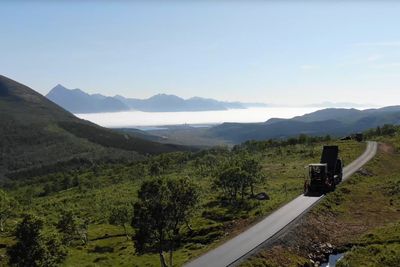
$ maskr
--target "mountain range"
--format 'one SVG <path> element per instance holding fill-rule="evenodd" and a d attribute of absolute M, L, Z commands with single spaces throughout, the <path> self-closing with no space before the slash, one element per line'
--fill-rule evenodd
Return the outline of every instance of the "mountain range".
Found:
<path fill-rule="evenodd" d="M 124 111 L 128 109 L 126 105 L 117 99 L 112 97 L 108 97 L 98 94 L 90 95 L 86 93 L 79 89 L 68 89 L 59 84 L 53 88 L 46 96 L 48 99 L 67 110 L 73 113 L 88 113 L 111 112 Z"/>
<path fill-rule="evenodd" d="M 375 107 L 375 105 L 369 103 L 359 104 L 361 103 L 345 102 L 337 102 L 323 101 L 325 102 L 310 104 L 305 106 L 308 107 L 327 108 L 350 108 L 348 107 L 356 108 Z"/>
<path fill-rule="evenodd" d="M 152 136 L 139 130 L 115 130 L 104 128 L 90 122 L 80 119 L 27 86 L 0 75 L 0 151 L 0 181 L 5 177 L 15 177 L 17 173 L 31 172 L 42 169 L 47 170 L 53 166 L 79 166 L 87 164 L 128 161 L 144 159 L 147 155 L 168 152 L 193 150 L 194 148 L 180 145 L 164 144 L 167 140 L 163 137 Z M 329 108 L 289 119 L 282 119 L 276 118 L 260 123 L 226 123 L 203 130 L 201 137 L 214 138 L 232 143 L 238 143 L 249 140 L 280 139 L 303 134 L 318 136 L 322 135 L 343 136 L 386 124 L 400 124 L 400 106 L 393 106 L 384 108 L 363 110 L 353 109 L 339 109 Z M 100 105 L 106 106 L 114 99 L 123 102 L 130 100 L 120 97 L 110 98 L 100 95 L 90 95 L 90 99 L 97 99 Z M 167 96 L 171 103 L 180 104 L 180 98 L 173 96 Z M 72 90 L 75 94 L 85 97 L 86 93 L 78 90 Z M 158 97 L 154 96 L 150 102 L 157 106 Z M 195 98 L 191 103 L 203 101 Z M 65 91 L 61 85 L 57 90 Z M 208 101 L 216 105 L 221 102 Z"/>
<path fill-rule="evenodd" d="M 68 89 L 59 84 L 52 89 L 46 96 L 50 100 L 67 110 L 73 113 L 88 113 L 115 112 L 133 110 L 148 112 L 169 112 L 192 111 L 209 111 L 216 110 L 239 109 L 243 109 L 251 107 L 265 107 L 268 105 L 261 103 L 252 103 L 232 102 L 220 101 L 208 98 L 194 97 L 186 99 L 173 95 L 163 94 L 158 94 L 146 99 L 142 99 L 128 98 L 118 95 L 110 97 L 99 94 L 89 94 L 79 89 Z"/>
<path fill-rule="evenodd" d="M 280 119 L 276 118 L 260 123 L 226 123 L 210 128 L 206 134 L 211 137 L 223 139 L 232 143 L 240 143 L 249 140 L 282 139 L 299 135 L 304 134 L 315 136 L 330 135 L 338 137 L 365 130 L 386 124 L 391 124 L 400 125 L 400 106 L 391 106 L 378 109 L 357 110 L 357 109 L 332 108 L 324 109 L 311 113 L 289 119 Z"/>
<path fill-rule="evenodd" d="M 93 164 L 97 162 L 130 161 L 142 159 L 149 154 L 186 150 L 190 150 L 192 148 L 167 144 L 162 144 L 141 138 L 140 133 L 122 133 L 109 129 L 104 128 L 92 123 L 78 118 L 25 85 L 21 84 L 6 77 L 0 75 L 0 182 L 5 176 L 13 175 L 17 173 L 49 168 L 55 165 L 66 165 L 71 164 L 79 166 L 86 164 Z"/>

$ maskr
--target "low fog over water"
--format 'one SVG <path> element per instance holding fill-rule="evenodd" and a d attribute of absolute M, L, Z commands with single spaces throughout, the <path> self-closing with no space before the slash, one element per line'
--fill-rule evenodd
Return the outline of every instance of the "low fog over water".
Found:
<path fill-rule="evenodd" d="M 271 118 L 290 118 L 312 112 L 317 110 L 320 108 L 314 108 L 272 107 L 270 108 L 259 108 L 237 109 L 218 111 L 183 112 L 148 112 L 134 111 L 107 113 L 75 114 L 80 118 L 91 121 L 105 127 L 124 127 L 147 126 L 173 125 L 188 124 L 217 124 L 225 122 L 264 122 Z"/>

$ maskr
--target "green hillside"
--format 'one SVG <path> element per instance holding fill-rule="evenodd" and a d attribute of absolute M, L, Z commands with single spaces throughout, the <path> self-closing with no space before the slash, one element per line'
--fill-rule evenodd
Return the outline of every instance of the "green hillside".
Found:
<path fill-rule="evenodd" d="M 337 137 L 345 136 L 352 133 L 365 131 L 372 128 L 386 124 L 392 124 L 396 125 L 400 124 L 400 106 L 391 106 L 386 108 L 361 110 L 351 109 L 335 109 L 333 108 L 320 110 L 312 113 L 290 119 L 271 119 L 266 122 L 260 123 L 225 123 L 211 128 L 207 131 L 206 135 L 210 137 L 222 139 L 234 143 L 240 143 L 249 140 L 261 140 L 274 138 L 283 139 L 304 134 L 312 136 L 316 136 L 329 135 Z"/>
<path fill-rule="evenodd" d="M 0 181 L 4 179 L 5 174 L 10 177 L 21 171 L 44 169 L 49 170 L 54 165 L 60 166 L 90 164 L 94 161 L 99 162 L 131 161 L 140 159 L 147 154 L 155 154 L 188 149 L 178 146 L 161 144 L 135 137 L 134 135 L 122 134 L 80 119 L 50 101 L 38 93 L 24 85 L 3 76 L 0 76 L 0 169 Z"/>

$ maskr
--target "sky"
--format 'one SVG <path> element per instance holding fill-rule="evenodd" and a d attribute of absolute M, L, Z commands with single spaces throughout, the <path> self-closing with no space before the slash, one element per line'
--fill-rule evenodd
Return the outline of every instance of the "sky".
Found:
<path fill-rule="evenodd" d="M 70 88 L 79 88 L 90 93 L 99 93 L 112 96 L 118 94 L 128 97 L 145 98 L 158 93 L 174 94 L 185 98 L 197 96 L 233 101 L 262 102 L 283 105 L 304 105 L 328 101 L 335 102 L 349 102 L 382 106 L 400 104 L 400 4 L 395 1 L 237 1 L 117 1 L 112 3 L 104 1 L 0 1 L 0 73 L 27 85 L 44 95 L 58 83 Z"/>

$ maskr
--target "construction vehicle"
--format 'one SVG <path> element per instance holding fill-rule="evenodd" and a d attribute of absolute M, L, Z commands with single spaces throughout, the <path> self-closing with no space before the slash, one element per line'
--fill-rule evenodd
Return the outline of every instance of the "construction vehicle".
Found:
<path fill-rule="evenodd" d="M 359 142 L 362 142 L 364 138 L 364 137 L 362 133 L 354 133 L 356 134 L 352 134 L 341 138 L 340 140 L 343 141 L 351 140 L 355 140 Z"/>
<path fill-rule="evenodd" d="M 362 133 L 357 133 L 355 134 L 354 135 L 354 139 L 359 142 L 362 142 L 364 138 Z"/>
<path fill-rule="evenodd" d="M 308 179 L 306 179 L 304 186 L 304 191 L 305 195 L 323 194 L 334 190 L 337 184 L 338 184 L 342 181 L 343 173 L 343 165 L 342 161 L 339 157 L 339 150 L 338 146 L 324 146 L 321 157 L 320 163 L 314 164 L 310 164 L 308 167 Z"/>

